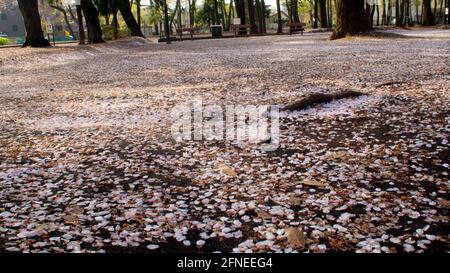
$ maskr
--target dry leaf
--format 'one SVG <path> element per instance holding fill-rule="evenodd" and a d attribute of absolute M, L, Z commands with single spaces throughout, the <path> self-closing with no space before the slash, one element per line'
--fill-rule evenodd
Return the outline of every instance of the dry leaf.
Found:
<path fill-rule="evenodd" d="M 305 236 L 303 231 L 297 228 L 291 227 L 285 229 L 287 236 L 288 241 L 291 247 L 295 249 L 303 249 L 305 246 Z"/>
<path fill-rule="evenodd" d="M 65 222 L 69 224 L 78 225 L 80 223 L 79 219 L 77 215 L 65 215 L 62 217 Z"/>
<path fill-rule="evenodd" d="M 312 179 L 306 179 L 301 182 L 301 183 L 305 185 L 319 187 L 325 187 L 325 184 L 319 181 Z"/>
<path fill-rule="evenodd" d="M 256 211 L 256 212 L 258 216 L 259 217 L 263 219 L 272 219 L 272 215 L 265 211 L 259 209 L 257 210 Z"/>
<path fill-rule="evenodd" d="M 290 197 L 289 200 L 290 204 L 296 206 L 300 205 L 302 203 L 302 199 L 298 197 Z"/>
<path fill-rule="evenodd" d="M 221 164 L 218 166 L 218 170 L 219 170 L 223 173 L 229 176 L 237 176 L 237 173 L 232 169 L 226 165 L 225 164 Z"/>

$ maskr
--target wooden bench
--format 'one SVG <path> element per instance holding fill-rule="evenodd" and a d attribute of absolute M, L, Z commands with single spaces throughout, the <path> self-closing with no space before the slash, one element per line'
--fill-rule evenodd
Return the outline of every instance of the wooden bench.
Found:
<path fill-rule="evenodd" d="M 292 23 L 287 23 L 286 26 L 289 27 L 289 32 L 291 36 L 293 33 L 297 33 L 300 32 L 302 36 L 304 31 L 303 24 L 301 23 L 296 23 L 290 22 Z"/>
<path fill-rule="evenodd" d="M 193 39 L 193 35 L 196 30 L 196 28 L 177 28 L 176 31 L 177 35 L 180 35 L 180 40 L 182 40 L 183 31 L 184 32 L 188 32 L 190 34 L 191 38 L 192 41 Z"/>
<path fill-rule="evenodd" d="M 232 24 L 231 27 L 231 29 L 234 33 L 235 38 L 240 33 L 238 32 L 245 31 L 245 35 L 249 35 L 248 34 L 251 28 L 251 25 L 249 24 L 242 24 L 238 25 Z"/>

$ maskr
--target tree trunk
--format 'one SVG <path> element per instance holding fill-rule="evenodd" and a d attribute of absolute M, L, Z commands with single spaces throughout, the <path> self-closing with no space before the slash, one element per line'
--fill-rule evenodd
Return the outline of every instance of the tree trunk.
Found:
<path fill-rule="evenodd" d="M 333 26 L 333 19 L 332 4 L 332 0 L 329 0 L 328 5 L 328 12 L 329 16 L 328 19 L 328 24 L 330 28 Z"/>
<path fill-rule="evenodd" d="M 141 0 L 136 0 L 137 16 L 137 23 L 140 30 L 141 28 Z"/>
<path fill-rule="evenodd" d="M 261 0 L 261 10 L 262 20 L 262 24 L 261 33 L 266 33 L 266 9 L 265 0 Z"/>
<path fill-rule="evenodd" d="M 69 4 L 68 8 L 67 6 L 68 12 L 72 20 L 72 21 L 76 22 L 77 26 L 78 25 L 78 21 L 77 18 L 74 13 L 71 6 Z"/>
<path fill-rule="evenodd" d="M 283 33 L 282 27 L 281 16 L 280 0 L 276 0 L 277 12 L 277 19 L 278 23 L 277 32 L 279 34 Z"/>
<path fill-rule="evenodd" d="M 300 20 L 298 10 L 298 0 L 291 0 L 292 2 L 292 12 L 291 10 L 292 14 L 293 22 L 296 23 L 300 23 Z M 323 0 L 325 1 L 327 0 Z"/>
<path fill-rule="evenodd" d="M 387 20 L 386 25 L 390 25 L 392 20 L 392 3 L 391 1 L 393 0 L 388 0 L 387 15 Z"/>
<path fill-rule="evenodd" d="M 118 8 L 127 26 L 130 31 L 132 36 L 144 37 L 140 28 L 131 10 L 130 2 L 127 0 L 117 0 Z"/>
<path fill-rule="evenodd" d="M 18 5 L 23 17 L 26 31 L 26 39 L 22 47 L 32 46 L 30 47 L 42 47 L 51 46 L 48 40 L 44 38 L 43 30 L 42 29 L 40 16 L 38 8 L 38 0 L 18 0 Z"/>
<path fill-rule="evenodd" d="M 114 39 L 117 40 L 119 35 L 119 25 L 117 15 L 118 11 L 116 10 L 114 11 L 113 12 L 113 16 L 112 23 L 114 35 Z"/>
<path fill-rule="evenodd" d="M 335 30 L 332 36 L 333 39 L 343 38 L 348 34 L 352 35 L 369 30 L 370 29 L 367 18 L 365 17 L 364 4 L 365 0 L 336 0 L 336 25 Z"/>
<path fill-rule="evenodd" d="M 441 21 L 442 16 L 443 18 L 443 2 L 445 1 L 441 0 L 440 3 L 439 13 L 437 19 L 437 20 L 438 25 Z M 444 24 L 445 22 L 445 16 L 444 18 Z"/>
<path fill-rule="evenodd" d="M 225 30 L 229 31 L 231 26 L 232 16 L 232 12 L 234 7 L 233 6 L 233 0 L 230 0 L 229 9 L 228 20 L 227 25 L 227 29 Z"/>
<path fill-rule="evenodd" d="M 373 26 L 374 17 L 375 9 L 375 5 L 370 5 L 368 6 L 369 8 L 369 25 L 371 29 Z"/>
<path fill-rule="evenodd" d="M 431 0 L 423 0 L 423 16 L 422 25 L 425 26 L 431 26 L 435 25 L 435 21 L 433 13 L 431 7 Z"/>
<path fill-rule="evenodd" d="M 415 2 L 415 10 L 416 24 L 419 24 L 419 7 L 418 2 Z"/>
<path fill-rule="evenodd" d="M 374 6 L 376 7 L 377 18 L 376 19 L 376 25 L 379 26 L 380 24 L 380 10 L 378 5 Z"/>
<path fill-rule="evenodd" d="M 251 27 L 250 28 L 250 33 L 253 34 L 257 33 L 256 23 L 255 16 L 255 11 L 254 7 L 253 0 L 247 0 L 248 11 L 249 17 L 249 22 Z"/>
<path fill-rule="evenodd" d="M 103 43 L 104 41 L 102 38 L 102 31 L 100 25 L 99 17 L 99 13 L 95 6 L 94 5 L 91 0 L 81 0 L 81 5 L 85 19 L 87 27 L 88 33 L 88 43 Z"/>
<path fill-rule="evenodd" d="M 406 0 L 405 5 L 405 24 L 409 25 L 407 26 L 412 26 L 411 13 L 410 0 Z"/>
<path fill-rule="evenodd" d="M 313 28 L 318 28 L 318 1 L 320 0 L 314 0 L 314 13 L 313 24 Z"/>
<path fill-rule="evenodd" d="M 259 0 L 255 0 L 255 15 L 258 28 L 258 32 L 262 33 L 262 13 L 261 4 Z"/>
<path fill-rule="evenodd" d="M 446 6 L 449 10 L 448 14 L 446 15 L 447 19 L 447 24 L 450 24 L 450 0 L 447 0 L 447 5 Z"/>
<path fill-rule="evenodd" d="M 225 0 L 221 0 L 221 21 L 222 21 L 221 23 L 224 28 L 226 24 L 226 13 Z"/>
<path fill-rule="evenodd" d="M 327 15 L 326 0 L 319 0 L 319 5 L 320 23 L 320 27 L 323 28 L 327 28 L 328 26 L 327 19 Z"/>
<path fill-rule="evenodd" d="M 395 3 L 396 22 L 396 24 L 397 27 L 402 27 L 403 25 L 403 0 L 396 0 Z"/>
<path fill-rule="evenodd" d="M 218 25 L 219 23 L 219 3 L 218 5 L 217 0 L 212 1 L 214 2 L 214 9 L 213 14 L 214 18 L 213 23 L 214 25 Z M 180 12 L 181 10 L 181 4 L 180 6 Z"/>
<path fill-rule="evenodd" d="M 182 25 L 182 15 L 181 0 L 178 0 L 178 5 L 179 7 L 177 13 L 177 17 L 178 27 L 180 28 L 184 27 Z M 214 21 L 216 21 L 216 17 L 215 15 Z M 215 0 L 215 4 L 216 3 L 218 2 Z"/>
<path fill-rule="evenodd" d="M 241 24 L 245 24 L 246 20 L 245 11 L 245 7 L 244 0 L 235 0 L 235 6 L 237 15 L 241 20 Z"/>

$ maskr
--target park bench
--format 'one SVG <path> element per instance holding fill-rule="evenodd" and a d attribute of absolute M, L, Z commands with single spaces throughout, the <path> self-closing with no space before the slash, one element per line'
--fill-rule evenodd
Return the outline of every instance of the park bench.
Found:
<path fill-rule="evenodd" d="M 289 27 L 289 32 L 291 36 L 293 33 L 297 33 L 300 32 L 302 36 L 303 35 L 304 29 L 302 23 L 298 23 L 290 22 L 292 23 L 287 23 L 286 26 Z"/>
<path fill-rule="evenodd" d="M 180 40 L 182 40 L 182 37 L 184 32 L 188 32 L 190 34 L 191 38 L 192 41 L 193 39 L 193 35 L 196 30 L 195 28 L 189 28 L 183 27 L 185 28 L 181 27 L 183 28 L 177 28 L 176 31 L 177 35 L 181 36 L 180 37 Z"/>
<path fill-rule="evenodd" d="M 249 35 L 248 34 L 251 28 L 251 25 L 249 24 L 232 24 L 231 26 L 231 30 L 235 33 L 234 34 L 235 37 L 239 35 L 241 31 L 245 31 L 245 35 Z"/>

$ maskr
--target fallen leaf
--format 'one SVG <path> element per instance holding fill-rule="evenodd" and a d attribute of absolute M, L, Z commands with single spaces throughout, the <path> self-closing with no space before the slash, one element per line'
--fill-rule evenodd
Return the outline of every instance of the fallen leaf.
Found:
<path fill-rule="evenodd" d="M 303 249 L 305 246 L 305 239 L 304 232 L 301 230 L 297 228 L 291 227 L 287 228 L 286 227 L 285 232 L 286 232 L 288 241 L 291 247 L 295 249 Z"/>
<path fill-rule="evenodd" d="M 272 217 L 272 215 L 265 211 L 259 209 L 257 210 L 256 211 L 256 212 L 258 216 L 259 217 L 263 219 L 271 219 Z"/>
<path fill-rule="evenodd" d="M 290 197 L 289 200 L 290 204 L 296 206 L 300 205 L 302 203 L 302 199 L 298 197 Z"/>
<path fill-rule="evenodd" d="M 301 182 L 301 183 L 305 185 L 319 187 L 325 187 L 325 184 L 319 181 L 312 179 L 306 179 Z"/>
<path fill-rule="evenodd" d="M 237 173 L 232 169 L 226 165 L 225 164 L 221 164 L 218 166 L 218 170 L 219 170 L 223 173 L 229 176 L 237 176 Z"/>

